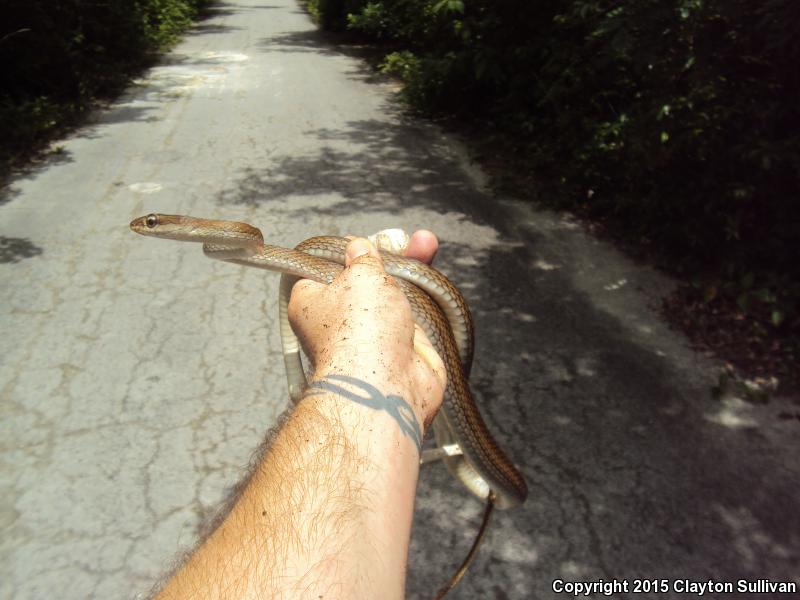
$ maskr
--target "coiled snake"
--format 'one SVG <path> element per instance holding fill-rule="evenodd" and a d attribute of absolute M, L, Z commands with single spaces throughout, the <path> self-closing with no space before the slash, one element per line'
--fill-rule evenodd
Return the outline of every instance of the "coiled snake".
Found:
<path fill-rule="evenodd" d="M 443 406 L 432 425 L 438 449 L 426 455 L 443 459 L 449 470 L 474 494 L 488 502 L 486 516 L 478 538 L 464 564 L 447 589 L 456 584 L 471 559 L 481 538 L 492 506 L 507 509 L 522 503 L 527 495 L 527 487 L 523 478 L 491 435 L 472 397 L 467 380 L 471 367 L 473 350 L 473 332 L 471 315 L 460 292 L 448 279 L 434 268 L 413 259 L 381 251 L 386 271 L 395 277 L 409 301 L 415 321 L 421 326 L 443 360 L 448 373 Z M 288 322 L 287 307 L 292 285 L 299 277 L 329 284 L 343 269 L 345 249 L 348 239 L 335 237 L 317 237 L 304 241 L 293 250 L 265 244 L 260 230 L 246 223 L 173 215 L 151 214 L 133 220 L 129 226 L 134 232 L 147 236 L 202 243 L 204 252 L 208 257 L 282 273 L 280 297 L 281 333 L 290 394 L 295 403 L 301 397 L 306 384 L 301 362 L 299 344 Z"/>

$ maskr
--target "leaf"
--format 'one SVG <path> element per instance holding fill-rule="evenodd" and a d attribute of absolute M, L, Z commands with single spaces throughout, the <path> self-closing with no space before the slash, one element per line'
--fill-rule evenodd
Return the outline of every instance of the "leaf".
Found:
<path fill-rule="evenodd" d="M 464 4 L 462 0 L 450 0 L 448 3 L 448 10 L 451 12 L 455 12 L 463 15 L 464 9 Z"/>
<path fill-rule="evenodd" d="M 774 293 L 770 290 L 766 288 L 761 288 L 753 292 L 757 299 L 764 303 L 769 304 L 774 304 L 776 301 L 776 297 Z"/>
<path fill-rule="evenodd" d="M 463 14 L 464 10 L 464 5 L 462 0 L 440 0 L 433 8 L 434 13 L 456 13 Z"/>
<path fill-rule="evenodd" d="M 703 296 L 704 302 L 708 304 L 708 303 L 712 302 L 717 295 L 718 289 L 716 285 L 710 285 L 706 286 L 703 292 Z"/>
<path fill-rule="evenodd" d="M 779 310 L 773 310 L 771 313 L 771 319 L 772 323 L 775 327 L 779 327 L 784 320 L 785 316 L 783 312 Z"/>
<path fill-rule="evenodd" d="M 749 308 L 750 304 L 750 295 L 746 292 L 741 294 L 737 298 L 736 302 L 738 306 L 743 312 L 747 312 Z"/>
<path fill-rule="evenodd" d="M 484 56 L 480 55 L 476 58 L 475 65 L 475 76 L 478 81 L 482 80 L 487 70 L 488 65 L 486 60 Z"/>

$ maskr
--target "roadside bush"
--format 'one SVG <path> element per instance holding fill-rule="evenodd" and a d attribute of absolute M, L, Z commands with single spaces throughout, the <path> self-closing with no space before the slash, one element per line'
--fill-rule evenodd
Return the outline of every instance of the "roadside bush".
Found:
<path fill-rule="evenodd" d="M 727 293 L 745 310 L 767 310 L 773 325 L 800 324 L 800 262 L 795 257 L 800 226 L 800 38 L 796 34 L 800 4 L 792 0 L 600 0 L 545 0 L 533 3 L 516 0 L 385 0 L 369 3 L 348 18 L 349 27 L 399 46 L 385 60 L 384 69 L 400 76 L 405 83 L 404 97 L 416 111 L 449 114 L 494 122 L 508 136 L 539 181 L 549 181 L 559 204 L 614 223 L 617 230 L 669 260 L 672 265 L 702 283 L 708 298 Z"/>
<path fill-rule="evenodd" d="M 322 28 L 331 31 L 340 31 L 346 29 L 348 16 L 350 14 L 359 13 L 362 9 L 367 4 L 366 0 L 308 0 L 308 7 L 309 11 L 317 20 Z"/>
<path fill-rule="evenodd" d="M 177 36 L 209 1 L 205 0 L 107 0 L 103 2 L 88 2 L 81 0 L 5 0 L 0 23 L 0 61 L 4 66 L 0 73 L 0 124 L 3 134 L 0 144 L 0 160 L 4 162 L 46 137 L 55 127 L 80 115 L 94 98 L 116 92 L 132 72 L 146 63 L 152 53 L 174 42 Z"/>

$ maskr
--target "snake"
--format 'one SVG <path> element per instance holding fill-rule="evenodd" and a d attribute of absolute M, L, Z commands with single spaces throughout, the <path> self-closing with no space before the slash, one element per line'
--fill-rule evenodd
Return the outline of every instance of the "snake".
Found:
<path fill-rule="evenodd" d="M 491 434 L 473 398 L 468 381 L 474 349 L 473 321 L 467 304 L 458 288 L 445 276 L 430 265 L 380 249 L 386 272 L 394 277 L 409 301 L 414 319 L 431 341 L 444 363 L 447 375 L 443 404 L 432 425 L 439 454 L 452 474 L 474 495 L 501 509 L 514 508 L 525 501 L 528 491 L 524 478 Z M 300 277 L 326 284 L 330 284 L 344 268 L 347 238 L 328 236 L 312 237 L 292 249 L 266 244 L 260 229 L 246 223 L 180 215 L 148 214 L 130 222 L 131 230 L 144 236 L 201 243 L 206 257 L 282 273 L 279 299 L 281 336 L 290 397 L 296 403 L 303 395 L 306 385 L 300 354 L 300 345 L 288 321 L 288 303 L 292 286 Z"/>

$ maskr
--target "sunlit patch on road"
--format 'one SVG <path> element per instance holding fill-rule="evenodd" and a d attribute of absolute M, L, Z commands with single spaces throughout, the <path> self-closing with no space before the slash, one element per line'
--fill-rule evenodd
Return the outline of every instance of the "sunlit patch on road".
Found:
<path fill-rule="evenodd" d="M 621 288 L 627 284 L 627 279 L 622 278 L 617 281 L 610 284 L 605 285 L 604 288 L 607 291 L 613 291 L 617 290 Z"/>
<path fill-rule="evenodd" d="M 215 52 L 206 52 L 199 54 L 200 58 L 207 61 L 224 62 L 241 62 L 246 61 L 250 58 L 245 54 L 235 52 L 223 51 L 219 51 Z"/>
<path fill-rule="evenodd" d="M 561 266 L 556 264 L 551 263 L 543 259 L 539 258 L 534 261 L 532 266 L 536 269 L 541 270 L 548 271 L 555 270 L 561 268 Z"/>
<path fill-rule="evenodd" d="M 182 97 L 202 89 L 210 89 L 215 91 L 249 89 L 259 86 L 253 82 L 246 84 L 241 76 L 246 62 L 251 58 L 246 54 L 230 51 L 208 51 L 203 53 L 176 56 L 174 62 L 153 68 L 146 79 L 140 80 L 136 83 L 151 87 L 143 94 L 146 100 Z"/>
<path fill-rule="evenodd" d="M 134 192 L 144 194 L 149 194 L 154 193 L 159 191 L 164 187 L 160 184 L 155 182 L 140 182 L 129 185 L 129 189 Z"/>
<path fill-rule="evenodd" d="M 722 405 L 718 411 L 705 416 L 707 420 L 730 428 L 736 429 L 757 427 L 758 423 L 746 413 L 751 409 L 752 406 L 737 397 L 730 397 L 722 399 Z"/>

